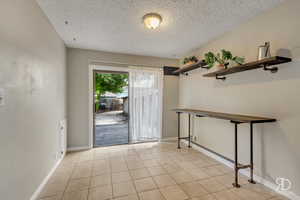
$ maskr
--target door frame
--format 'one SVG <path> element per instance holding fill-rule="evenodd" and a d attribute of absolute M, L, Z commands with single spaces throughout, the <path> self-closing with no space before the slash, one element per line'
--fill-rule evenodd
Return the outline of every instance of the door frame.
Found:
<path fill-rule="evenodd" d="M 104 70 L 94 69 L 93 72 L 93 92 L 92 90 L 93 96 L 93 144 L 93 148 L 102 147 L 100 146 L 95 146 L 95 136 L 96 122 L 95 102 L 95 75 L 96 73 L 109 74 L 127 74 L 128 76 L 128 123 L 127 121 L 128 125 L 128 143 L 125 144 L 129 144 L 130 142 L 130 126 L 129 128 L 130 122 L 130 117 L 129 98 L 130 94 L 129 79 L 129 70 L 128 72 L 122 71 L 118 71 Z M 107 146 L 120 145 L 118 144 L 114 144 L 113 145 L 109 145 Z"/>
<path fill-rule="evenodd" d="M 129 73 L 129 67 L 119 67 L 109 66 L 94 64 L 90 64 L 89 67 L 89 72 L 88 76 L 89 84 L 88 97 L 89 95 L 88 105 L 89 109 L 88 113 L 88 117 L 89 125 L 88 123 L 89 135 L 89 148 L 94 148 L 94 103 L 94 70 L 99 71 L 118 72 Z M 128 88 L 129 91 L 128 91 L 130 94 L 130 89 Z M 130 116 L 129 119 L 130 121 Z"/>
<path fill-rule="evenodd" d="M 98 61 L 92 61 L 94 62 L 90 62 L 89 67 L 88 80 L 89 80 L 88 101 L 88 121 L 89 139 L 88 144 L 89 142 L 89 148 L 91 149 L 93 148 L 94 140 L 94 130 L 93 126 L 94 122 L 94 93 L 93 95 L 94 87 L 94 81 L 93 72 L 94 70 L 105 71 L 110 71 L 125 72 L 130 73 L 132 70 L 141 68 L 151 70 L 156 70 L 158 69 L 163 70 L 159 67 L 149 66 L 140 65 L 122 64 L 122 66 L 119 62 L 118 64 L 112 64 L 116 66 L 112 66 L 109 64 L 103 63 L 96 62 Z M 163 91 L 164 89 L 163 78 L 162 76 L 161 101 L 161 111 L 162 109 L 161 118 L 161 124 L 160 139 L 158 140 L 161 140 L 163 135 Z M 130 123 L 130 115 L 129 117 L 129 123 Z M 130 140 L 130 133 L 129 135 L 129 142 Z M 129 95 L 130 93 L 130 87 L 129 89 Z M 130 128 L 130 124 L 129 124 L 129 128 Z"/>

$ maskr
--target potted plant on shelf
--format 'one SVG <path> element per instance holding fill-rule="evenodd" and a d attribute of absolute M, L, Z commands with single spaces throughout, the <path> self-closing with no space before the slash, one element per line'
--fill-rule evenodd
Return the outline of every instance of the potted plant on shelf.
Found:
<path fill-rule="evenodd" d="M 211 68 L 215 65 L 216 61 L 218 64 L 217 66 L 221 69 L 227 69 L 230 62 L 233 62 L 239 65 L 243 64 L 245 59 L 241 57 L 235 56 L 233 57 L 232 53 L 231 52 L 224 49 L 222 49 L 221 51 L 221 55 L 220 53 L 215 54 L 211 52 L 209 52 L 205 54 L 205 62 L 207 63 L 207 67 L 210 68 Z"/>
<path fill-rule="evenodd" d="M 184 66 L 185 66 L 197 63 L 198 61 L 197 57 L 195 56 L 191 56 L 189 57 L 185 57 L 183 61 Z"/>

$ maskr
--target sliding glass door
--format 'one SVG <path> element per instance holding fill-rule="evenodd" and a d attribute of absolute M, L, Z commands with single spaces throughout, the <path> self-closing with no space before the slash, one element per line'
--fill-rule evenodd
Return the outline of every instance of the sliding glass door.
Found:
<path fill-rule="evenodd" d="M 100 68 L 94 71 L 94 92 L 93 96 L 94 102 L 94 118 L 93 135 L 94 147 L 115 145 L 159 140 L 161 138 L 162 130 L 162 98 L 163 76 L 162 69 L 153 69 L 138 67 L 118 68 L 114 69 L 114 67 L 108 68 L 103 68 L 103 70 Z"/>
<path fill-rule="evenodd" d="M 161 69 L 131 69 L 129 75 L 130 97 L 129 96 L 130 102 L 129 110 L 130 114 L 130 133 L 129 137 L 131 142 L 138 142 L 151 141 L 160 139 L 161 135 L 162 123 L 162 96 L 163 74 Z"/>

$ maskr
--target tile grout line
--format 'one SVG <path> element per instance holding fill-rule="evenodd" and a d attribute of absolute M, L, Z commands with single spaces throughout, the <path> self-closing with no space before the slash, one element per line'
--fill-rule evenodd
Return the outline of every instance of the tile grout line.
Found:
<path fill-rule="evenodd" d="M 216 167 L 225 165 L 219 161 L 215 161 L 218 163 L 203 167 L 199 167 L 195 164 L 191 163 L 196 166 L 196 169 L 205 169 L 214 168 L 218 170 L 221 174 L 207 173 L 208 177 L 201 179 L 196 178 L 194 179 L 194 175 L 190 174 L 188 170 L 194 166 L 182 165 L 184 166 L 178 165 L 181 162 L 190 162 L 194 155 L 187 157 L 186 156 L 190 152 L 184 151 L 176 152 L 173 155 L 171 149 L 165 152 L 160 149 L 147 148 L 143 148 L 138 151 L 133 147 L 135 152 L 134 156 L 143 162 L 149 160 L 155 161 L 159 165 L 151 166 L 143 166 L 143 168 L 134 169 L 130 170 L 128 166 L 130 161 L 127 160 L 127 157 L 132 155 L 124 154 L 124 148 L 116 152 L 114 151 L 108 151 L 113 154 L 108 154 L 108 156 L 105 160 L 109 165 L 111 184 L 110 182 L 111 189 L 111 193 L 112 199 L 129 196 L 132 194 L 123 195 L 125 196 L 115 197 L 114 194 L 112 176 L 113 173 L 112 166 L 114 159 L 120 157 L 125 162 L 126 170 L 131 178 L 130 181 L 133 185 L 134 189 L 138 199 L 141 199 L 139 195 L 140 193 L 158 190 L 161 196 L 165 199 L 164 195 L 162 194 L 161 189 L 169 187 L 173 185 L 162 187 L 160 188 L 154 179 L 157 176 L 168 175 L 175 183 L 173 186 L 179 187 L 188 197 L 190 199 L 193 197 L 184 191 L 180 185 L 194 182 L 199 183 L 202 187 L 207 193 L 206 195 L 212 195 L 216 200 L 215 194 L 226 191 L 232 191 L 233 188 L 228 187 L 228 184 L 224 184 L 218 177 L 226 176 L 232 174 L 232 172 L 227 172 L 220 169 Z M 160 163 L 160 158 L 155 155 L 158 154 L 165 154 L 169 157 L 172 153 L 172 159 L 177 166 L 184 172 L 191 175 L 193 179 L 179 184 L 171 175 L 172 173 L 165 169 L 165 165 L 173 165 L 169 163 L 165 164 Z M 81 157 L 83 157 L 86 155 L 82 155 L 72 160 L 72 169 L 70 174 L 67 180 L 66 185 L 62 193 L 61 199 L 64 199 L 64 196 L 68 193 L 67 190 L 69 185 L 72 180 L 81 179 L 79 178 L 71 179 L 75 171 L 80 164 Z M 150 177 L 156 187 L 157 188 L 144 190 L 139 193 L 135 184 L 136 179 L 137 180 L 145 179 Z M 208 180 L 212 179 L 225 187 L 219 191 L 209 192 L 211 191 L 206 190 L 200 182 L 204 180 Z M 87 198 L 91 195 L 90 191 L 92 188 L 92 178 L 97 176 L 93 176 L 93 171 L 97 168 L 95 164 L 95 156 L 96 152 L 92 150 L 91 155 L 93 155 L 91 160 L 87 160 L 91 163 L 91 171 L 88 177 L 89 179 L 89 185 L 88 189 Z M 134 179 L 130 172 L 138 169 L 146 169 L 150 175 L 142 178 Z M 164 174 L 153 175 L 151 174 L 149 168 L 158 166 L 164 170 Z M 204 161 L 209 162 L 211 158 L 200 151 L 205 157 L 199 157 L 199 159 Z M 270 197 L 267 197 L 266 200 L 272 199 L 278 195 L 275 194 L 270 194 Z M 142 160 L 141 155 L 146 154 L 148 159 Z M 256 191 L 259 193 L 264 194 L 264 192 Z M 53 197 L 58 195 L 50 195 Z M 62 164 L 60 162 L 59 168 Z M 197 155 L 199 153 L 197 150 Z M 151 162 L 147 164 L 152 164 Z M 55 172 L 58 170 L 56 168 Z M 236 193 L 233 194 L 237 195 Z"/>

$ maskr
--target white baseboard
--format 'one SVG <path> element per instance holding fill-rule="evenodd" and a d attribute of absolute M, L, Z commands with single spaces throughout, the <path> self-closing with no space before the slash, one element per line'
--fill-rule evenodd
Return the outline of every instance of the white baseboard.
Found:
<path fill-rule="evenodd" d="M 53 174 L 63 159 L 65 155 L 64 153 L 62 157 L 62 158 L 59 159 L 55 164 L 48 174 L 43 180 L 42 182 L 33 194 L 30 199 L 31 200 L 37 200 L 40 194 L 45 186 L 49 180 L 50 178 Z"/>
<path fill-rule="evenodd" d="M 83 146 L 81 147 L 69 147 L 67 148 L 67 152 L 77 151 L 88 150 L 92 148 L 89 146 Z"/>
<path fill-rule="evenodd" d="M 290 191 L 279 191 L 275 189 L 277 189 L 277 185 L 261 177 L 254 174 L 253 176 L 255 180 L 256 181 L 264 185 L 277 193 L 282 195 L 292 200 L 300 200 L 300 196 L 296 195 L 294 192 Z M 193 149 L 197 150 L 202 153 L 222 163 L 231 168 L 234 168 L 234 164 L 223 158 L 206 150 L 203 148 L 192 143 L 191 145 Z M 239 170 L 240 173 L 248 177 L 250 177 L 250 173 L 249 170 L 245 169 L 241 169 L 243 170 Z M 188 141 L 180 141 L 182 142 L 187 145 L 188 145 Z"/>

